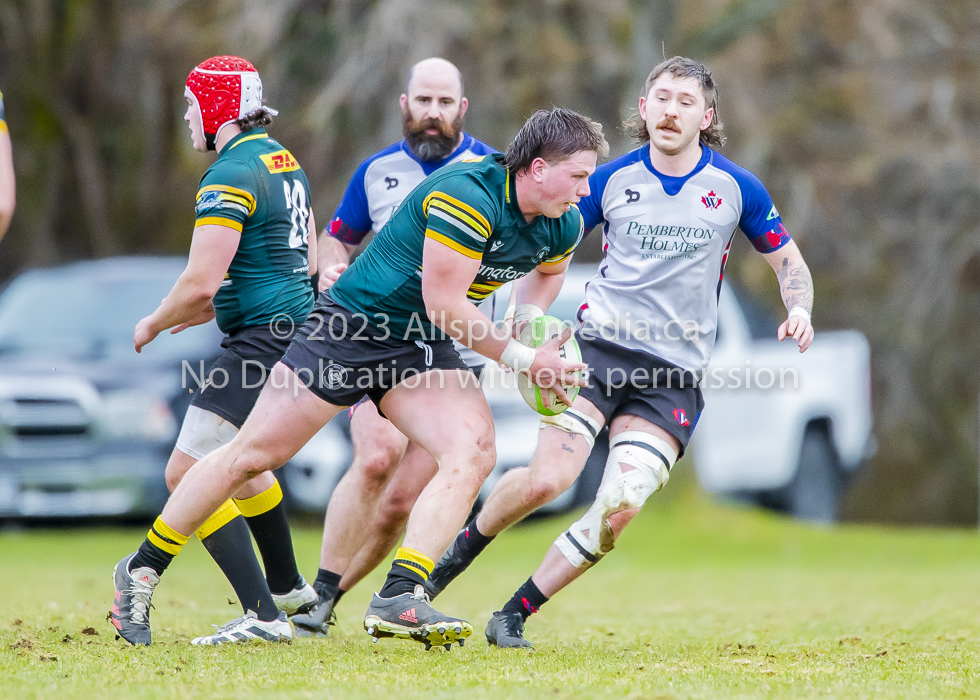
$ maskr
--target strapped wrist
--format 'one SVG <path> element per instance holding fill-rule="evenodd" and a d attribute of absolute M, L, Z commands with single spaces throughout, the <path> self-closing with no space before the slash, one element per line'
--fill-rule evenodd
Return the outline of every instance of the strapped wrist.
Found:
<path fill-rule="evenodd" d="M 535 349 L 522 344 L 515 339 L 511 338 L 499 358 L 499 362 L 511 368 L 517 372 L 527 372 L 533 363 L 536 355 Z"/>
<path fill-rule="evenodd" d="M 794 306 L 789 312 L 787 318 L 794 316 L 798 316 L 806 320 L 809 325 L 811 322 L 811 313 L 804 308 L 799 306 Z"/>

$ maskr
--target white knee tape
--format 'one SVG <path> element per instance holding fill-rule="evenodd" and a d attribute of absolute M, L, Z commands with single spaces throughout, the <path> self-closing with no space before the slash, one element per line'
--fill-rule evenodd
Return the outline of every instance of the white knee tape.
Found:
<path fill-rule="evenodd" d="M 232 423 L 211 412 L 195 406 L 190 406 L 187 411 L 176 444 L 177 449 L 191 457 L 198 460 L 219 447 L 232 441 L 239 431 Z"/>
<path fill-rule="evenodd" d="M 611 515 L 628 509 L 641 507 L 649 497 L 667 483 L 670 470 L 677 458 L 671 444 L 646 432 L 630 431 L 620 434 L 611 440 L 610 451 L 595 501 L 588 511 L 554 542 L 556 546 L 574 567 L 589 568 L 614 547 L 614 535 L 608 520 Z"/>
<path fill-rule="evenodd" d="M 557 415 L 542 417 L 539 428 L 554 427 L 571 434 L 580 434 L 587 440 L 591 451 L 596 438 L 602 427 L 598 422 L 581 412 L 571 408 Z"/>

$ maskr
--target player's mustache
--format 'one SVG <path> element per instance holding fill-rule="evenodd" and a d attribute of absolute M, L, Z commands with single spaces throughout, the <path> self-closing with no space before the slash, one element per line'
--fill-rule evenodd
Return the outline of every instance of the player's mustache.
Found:
<path fill-rule="evenodd" d="M 410 127 L 410 132 L 414 134 L 420 134 L 429 129 L 437 129 L 439 133 L 445 136 L 452 135 L 447 133 L 449 127 L 439 119 L 435 118 L 427 118 L 420 120 L 412 120 Z"/>
<path fill-rule="evenodd" d="M 657 129 L 666 128 L 674 131 L 681 134 L 681 129 L 674 119 L 671 117 L 664 117 L 656 126 Z"/>

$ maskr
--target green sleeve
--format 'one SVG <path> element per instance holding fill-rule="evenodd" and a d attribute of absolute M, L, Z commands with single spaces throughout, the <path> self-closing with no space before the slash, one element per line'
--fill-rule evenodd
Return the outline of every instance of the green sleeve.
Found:
<path fill-rule="evenodd" d="M 430 190 L 423 202 L 423 211 L 427 218 L 425 236 L 438 241 L 472 259 L 482 259 L 483 253 L 498 216 L 497 206 L 488 193 L 468 176 L 445 177 Z"/>
<path fill-rule="evenodd" d="M 195 227 L 210 224 L 223 225 L 241 232 L 247 218 L 255 212 L 257 187 L 254 174 L 245 162 L 238 160 L 230 160 L 223 162 L 219 160 L 206 172 L 197 195 L 195 208 L 196 216 Z"/>
<path fill-rule="evenodd" d="M 572 205 L 569 211 L 563 215 L 560 221 L 559 243 L 554 250 L 558 252 L 555 255 L 545 260 L 543 264 L 554 264 L 563 262 L 569 258 L 584 237 L 584 219 L 577 205 Z"/>

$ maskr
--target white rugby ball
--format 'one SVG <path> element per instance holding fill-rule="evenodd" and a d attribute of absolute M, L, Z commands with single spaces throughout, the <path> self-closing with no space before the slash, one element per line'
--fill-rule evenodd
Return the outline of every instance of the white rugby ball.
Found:
<path fill-rule="evenodd" d="M 520 393 L 529 406 L 540 414 L 547 416 L 559 415 L 569 407 L 557 400 L 557 393 L 550 389 L 543 389 L 532 383 L 526 374 L 518 373 L 517 382 Z M 546 343 L 561 334 L 567 325 L 555 317 L 545 315 L 537 318 L 527 324 L 520 333 L 518 341 L 527 346 L 534 348 Z M 559 354 L 565 360 L 571 362 L 581 362 L 581 353 L 576 339 L 573 335 L 559 347 Z M 564 388 L 569 401 L 573 401 L 579 391 L 578 385 Z"/>

